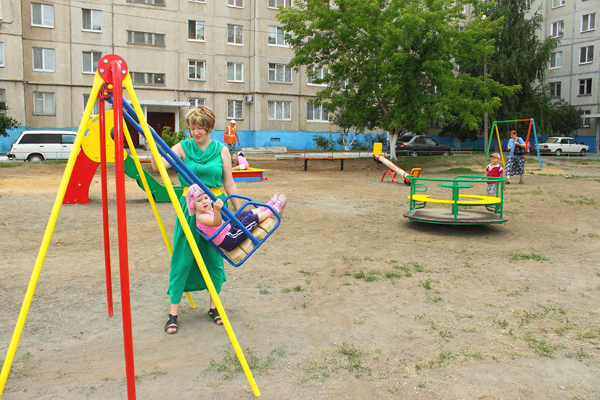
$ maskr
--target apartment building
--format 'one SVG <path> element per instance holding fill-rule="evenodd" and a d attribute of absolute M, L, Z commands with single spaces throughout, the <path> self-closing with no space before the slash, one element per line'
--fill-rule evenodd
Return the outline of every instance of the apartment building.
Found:
<path fill-rule="evenodd" d="M 313 134 L 327 135 L 338 130 L 320 106 L 313 106 L 311 100 L 321 87 L 309 81 L 305 71 L 294 71 L 287 64 L 294 54 L 284 40 L 284 33 L 276 17 L 279 5 L 289 6 L 292 0 L 101 0 L 87 1 L 23 0 L 19 2 L 0 0 L 0 100 L 6 101 L 10 115 L 24 125 L 19 130 L 35 128 L 62 128 L 75 129 L 79 124 L 93 81 L 99 59 L 105 54 L 118 54 L 128 65 L 134 87 L 150 125 L 159 130 L 166 124 L 178 130 L 180 120 L 191 104 L 205 105 L 213 109 L 217 117 L 214 138 L 221 139 L 220 132 L 234 119 L 244 146 L 284 146 L 292 148 L 311 147 Z M 7 151 L 15 136 L 0 142 L 0 151 Z"/>
<path fill-rule="evenodd" d="M 586 115 L 583 126 L 578 132 L 578 140 L 590 146 L 590 151 L 599 149 L 600 137 L 600 29 L 596 29 L 600 15 L 600 0 L 537 0 L 532 6 L 533 11 L 538 10 L 544 18 L 544 24 L 541 33 L 542 37 L 553 36 L 561 41 L 551 56 L 545 78 L 545 84 L 549 85 L 551 97 L 555 99 L 564 99 L 570 103 L 583 109 Z"/>

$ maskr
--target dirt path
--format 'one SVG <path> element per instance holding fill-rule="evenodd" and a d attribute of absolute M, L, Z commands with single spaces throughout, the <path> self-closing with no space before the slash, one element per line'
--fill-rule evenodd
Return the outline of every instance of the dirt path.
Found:
<path fill-rule="evenodd" d="M 407 186 L 379 182 L 385 167 L 370 160 L 347 160 L 342 173 L 337 162 L 313 162 L 306 173 L 300 160 L 251 162 L 253 167 L 266 168 L 267 181 L 238 184 L 240 193 L 264 202 L 275 192 L 286 193 L 289 202 L 280 229 L 240 268 L 226 267 L 228 280 L 220 296 L 240 345 L 244 349 L 263 399 L 600 399 L 600 332 L 598 326 L 600 295 L 600 211 L 600 162 L 544 159 L 544 170 L 526 174 L 525 185 L 510 185 L 506 192 L 506 207 L 510 220 L 504 225 L 475 227 L 438 226 L 408 222 L 400 215 L 407 210 Z M 124 367 L 114 187 L 114 178 L 109 183 L 115 317 L 107 318 L 99 175 L 91 187 L 91 204 L 64 206 L 61 211 L 2 399 L 127 399 Z M 182 300 L 179 334 L 171 336 L 162 331 L 167 318 L 169 256 L 146 197 L 133 180 L 127 179 L 127 218 L 137 395 L 139 399 L 254 398 L 244 374 L 237 369 L 228 336 L 207 317 L 207 292 L 193 294 L 197 308 L 191 309 L 186 299 Z M 0 321 L 0 354 L 6 354 L 65 165 L 26 165 L 0 169 Z M 424 169 L 422 176 L 443 176 L 444 170 L 458 166 L 479 171 L 482 160 L 449 161 L 447 157 Z M 163 203 L 158 206 L 170 237 L 175 216 L 171 205 Z M 419 158 L 406 160 L 402 167 L 418 166 Z M 483 185 L 474 192 L 484 194 Z"/>

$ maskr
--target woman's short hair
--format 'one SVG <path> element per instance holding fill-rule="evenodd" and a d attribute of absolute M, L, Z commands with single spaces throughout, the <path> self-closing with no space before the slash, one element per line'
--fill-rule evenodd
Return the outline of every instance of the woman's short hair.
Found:
<path fill-rule="evenodd" d="M 185 120 L 188 126 L 190 126 L 193 124 L 197 124 L 204 128 L 209 133 L 214 129 L 215 121 L 215 115 L 213 111 L 209 108 L 204 106 L 191 107 L 185 115 Z"/>

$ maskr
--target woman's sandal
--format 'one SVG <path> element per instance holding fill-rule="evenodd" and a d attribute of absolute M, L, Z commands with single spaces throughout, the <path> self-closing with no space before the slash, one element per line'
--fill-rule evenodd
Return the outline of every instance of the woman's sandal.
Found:
<path fill-rule="evenodd" d="M 208 314 L 213 320 L 217 325 L 223 325 L 222 319 L 221 318 L 219 314 L 217 309 L 216 308 L 214 309 L 209 309 Z"/>
<path fill-rule="evenodd" d="M 165 332 L 168 334 L 173 334 L 177 333 L 178 329 L 177 322 L 177 315 L 173 315 L 169 314 L 169 319 L 166 324 L 165 327 Z M 167 330 L 170 329 L 175 329 L 171 331 Z"/>

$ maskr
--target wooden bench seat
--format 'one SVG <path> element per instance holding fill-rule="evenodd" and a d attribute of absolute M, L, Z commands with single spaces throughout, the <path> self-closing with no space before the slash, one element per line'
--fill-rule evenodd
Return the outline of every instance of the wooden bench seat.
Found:
<path fill-rule="evenodd" d="M 310 160 L 340 160 L 341 162 L 341 169 L 339 170 L 343 170 L 344 162 L 344 160 L 351 158 L 349 157 L 300 157 L 300 159 L 304 160 L 304 171 L 308 170 L 307 169 L 307 161 Z"/>

